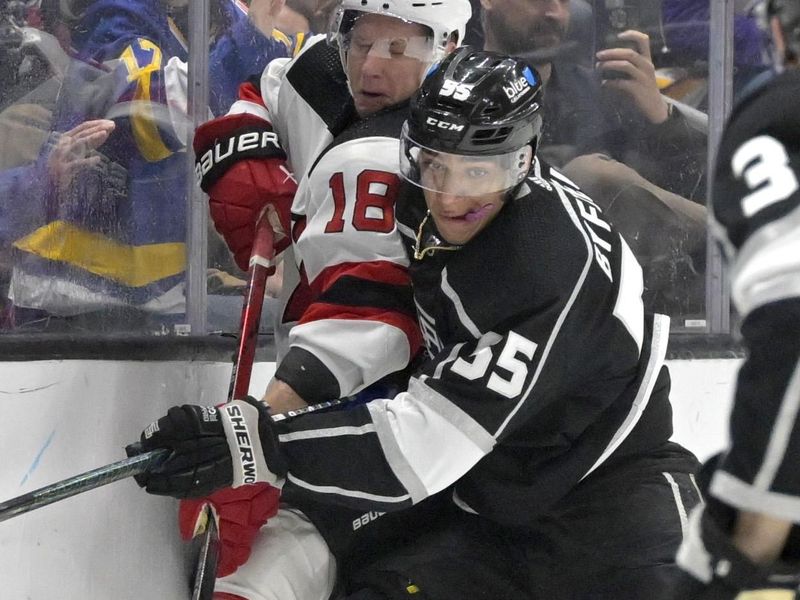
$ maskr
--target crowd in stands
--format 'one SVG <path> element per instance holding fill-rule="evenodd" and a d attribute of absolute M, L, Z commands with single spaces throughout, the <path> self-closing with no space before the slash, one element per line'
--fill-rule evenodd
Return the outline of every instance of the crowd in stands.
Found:
<path fill-rule="evenodd" d="M 18 61 L 14 80 L 7 82 L 0 126 L 21 143 L 10 144 L 11 135 L 4 136 L 0 215 L 5 328 L 68 331 L 150 330 L 164 332 L 185 319 L 184 285 L 186 256 L 187 124 L 187 2 L 109 0 L 64 2 L 47 1 L 41 3 L 7 2 L 6 23 L 19 37 L 19 47 L 7 49 L 8 59 Z M 224 113 L 236 97 L 237 85 L 276 57 L 290 56 L 304 34 L 290 37 L 271 27 L 264 33 L 248 15 L 247 6 L 233 0 L 214 2 L 211 21 L 209 115 Z M 256 1 L 251 7 L 262 27 L 268 27 L 280 6 Z M 223 267 L 233 264 L 223 256 Z"/>
<path fill-rule="evenodd" d="M 17 0 L 3 3 L 0 117 L 0 327 L 4 331 L 168 331 L 185 320 L 186 209 L 188 120 L 186 115 L 188 2 L 177 0 Z M 709 3 L 680 0 L 643 0 L 613 28 L 604 2 L 583 0 L 475 0 L 466 36 L 467 44 L 524 58 L 541 73 L 545 84 L 543 98 L 544 129 L 538 152 L 593 197 L 626 238 L 645 269 L 645 305 L 674 317 L 701 318 L 704 312 L 706 234 L 705 215 L 707 142 L 705 125 Z M 332 0 L 217 0 L 212 0 L 208 116 L 224 114 L 235 101 L 238 84 L 261 72 L 270 59 L 292 55 L 313 33 L 326 33 Z M 736 14 L 737 88 L 764 70 L 759 32 L 747 14 Z M 241 293 L 244 277 L 217 236 L 210 230 L 209 289 L 212 294 Z M 227 323 L 236 324 L 236 302 L 220 305 L 232 311 Z"/>

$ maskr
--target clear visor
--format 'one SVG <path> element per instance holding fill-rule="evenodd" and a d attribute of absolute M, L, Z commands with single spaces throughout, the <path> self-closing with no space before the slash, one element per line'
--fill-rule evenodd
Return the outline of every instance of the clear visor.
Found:
<path fill-rule="evenodd" d="M 426 190 L 464 197 L 482 196 L 509 190 L 522 181 L 528 172 L 532 152 L 529 146 L 504 154 L 480 156 L 446 153 L 423 146 L 408 138 L 404 129 L 400 147 L 400 170 L 403 177 L 410 182 Z"/>
<path fill-rule="evenodd" d="M 442 53 L 436 46 L 433 32 L 430 28 L 387 13 L 381 13 L 381 16 L 396 19 L 408 25 L 414 25 L 417 30 L 425 29 L 418 34 L 380 36 L 381 27 L 373 26 L 360 26 L 363 18 L 367 23 L 371 14 L 350 10 L 345 10 L 335 15 L 331 22 L 328 39 L 337 43 L 344 60 L 364 60 L 368 56 L 391 59 L 412 58 L 424 63 L 431 63 Z"/>
<path fill-rule="evenodd" d="M 389 59 L 407 57 L 426 63 L 431 61 L 434 54 L 433 39 L 428 36 L 416 36 L 373 39 L 360 35 L 358 31 L 352 31 L 343 37 L 342 48 L 347 55 L 349 60 L 364 60 L 368 56 Z"/>

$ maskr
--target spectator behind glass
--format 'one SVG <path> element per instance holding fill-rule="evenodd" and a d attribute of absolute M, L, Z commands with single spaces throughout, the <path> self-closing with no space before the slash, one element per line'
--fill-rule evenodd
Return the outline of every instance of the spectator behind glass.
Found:
<path fill-rule="evenodd" d="M 0 330 L 10 328 L 11 307 L 5 297 L 12 265 L 11 244 L 20 231 L 31 231 L 42 224 L 45 212 L 43 202 L 52 192 L 58 196 L 68 194 L 74 180 L 82 173 L 100 169 L 104 158 L 95 150 L 104 143 L 115 127 L 114 121 L 98 119 L 84 122 L 69 131 L 59 135 L 53 134 L 49 142 L 50 147 L 42 153 L 40 159 L 30 164 L 11 168 L 0 173 L 0 289 L 4 291 L 0 297 Z"/>
<path fill-rule="evenodd" d="M 32 320 L 47 324 L 48 329 L 157 329 L 182 320 L 184 311 L 185 223 L 186 51 L 181 34 L 168 17 L 169 7 L 158 0 L 98 0 L 81 5 L 64 3 L 46 7 L 60 19 L 54 29 L 75 57 L 54 89 L 59 101 L 53 103 L 49 126 L 54 132 L 71 130 L 94 117 L 110 117 L 117 127 L 101 149 L 102 160 L 64 186 L 49 187 L 41 197 L 39 219 L 16 219 L 13 224 L 28 226 L 16 231 L 14 269 L 8 294 L 15 304 L 15 324 Z M 211 52 L 212 74 L 212 102 L 220 112 L 228 108 L 241 73 L 259 72 L 272 56 L 289 56 L 291 41 L 284 37 L 267 38 L 250 24 L 244 11 L 232 0 L 220 0 Z M 32 179 L 33 171 L 8 173 L 5 189 Z M 44 163 L 53 145 L 44 145 L 41 150 Z M 93 94 L 84 93 L 93 84 Z"/>
<path fill-rule="evenodd" d="M 658 90 L 648 36 L 635 30 L 619 34 L 620 46 L 627 43 L 635 49 L 619 47 L 598 51 L 596 69 L 581 65 L 573 44 L 564 44 L 572 16 L 570 0 L 481 0 L 485 48 L 523 57 L 539 70 L 545 83 L 543 103 L 544 125 L 540 154 L 561 169 L 596 200 L 625 237 L 645 270 L 645 302 L 649 309 L 670 314 L 692 314 L 702 312 L 705 251 L 705 207 L 686 198 L 702 199 L 700 180 L 704 169 L 706 134 L 693 129 L 683 114 L 666 102 Z"/>
<path fill-rule="evenodd" d="M 672 52 L 684 55 L 687 61 L 707 61 L 709 56 L 710 20 L 710 0 L 662 0 L 663 15 L 667 42 Z M 747 87 L 748 83 L 761 74 L 770 71 L 764 50 L 764 36 L 757 22 L 750 15 L 738 13 L 734 15 L 734 76 L 733 81 L 734 91 L 737 95 Z M 747 0 L 735 0 L 736 11 L 745 9 L 753 1 Z M 703 109 L 707 103 L 707 98 L 699 105 Z"/>
<path fill-rule="evenodd" d="M 337 4 L 337 0 L 286 0 L 285 4 L 278 14 L 275 19 L 275 27 L 287 33 L 301 32 L 322 33 L 326 32 L 330 18 L 331 13 Z M 250 5 L 251 15 L 256 1 Z"/>

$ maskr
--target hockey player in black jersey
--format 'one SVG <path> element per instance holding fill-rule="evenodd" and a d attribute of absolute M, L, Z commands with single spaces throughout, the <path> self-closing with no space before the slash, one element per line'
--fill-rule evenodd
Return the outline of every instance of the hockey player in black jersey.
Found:
<path fill-rule="evenodd" d="M 800 103 L 800 0 L 771 0 L 759 3 L 759 16 L 771 36 L 779 73 L 736 105 L 721 141 L 714 180 L 712 230 L 725 249 L 730 268 L 731 296 L 741 318 L 741 333 L 750 353 L 739 373 L 730 423 L 730 448 L 706 466 L 707 504 L 692 512 L 688 534 L 678 554 L 678 562 L 688 575 L 673 595 L 676 600 L 728 600 L 732 599 L 791 600 L 800 597 L 800 384 Z"/>
<path fill-rule="evenodd" d="M 679 572 L 672 557 L 681 541 L 686 515 L 700 499 L 691 477 L 697 462 L 688 451 L 668 441 L 672 431 L 668 372 L 664 364 L 669 320 L 643 314 L 641 269 L 623 238 L 608 224 L 594 202 L 565 177 L 535 157 L 540 128 L 538 75 L 521 61 L 467 49 L 452 54 L 430 73 L 412 102 L 400 149 L 401 172 L 408 181 L 397 200 L 397 218 L 408 252 L 416 305 L 428 355 L 403 394 L 341 411 L 312 414 L 274 423 L 263 405 L 251 400 L 236 401 L 217 409 L 187 405 L 173 408 L 141 435 L 144 448 L 173 448 L 173 456 L 157 471 L 137 478 L 150 492 L 180 496 L 217 487 L 264 481 L 282 486 L 284 495 L 301 491 L 323 505 L 350 507 L 379 522 L 383 512 L 400 511 L 443 491 L 453 500 L 426 534 L 374 559 L 349 575 L 351 598 L 466 598 L 631 599 L 659 600 Z"/>
<path fill-rule="evenodd" d="M 240 97 L 228 114 L 198 127 L 194 142 L 203 189 L 209 193 L 212 220 L 244 267 L 249 259 L 257 217 L 268 205 L 279 215 L 274 238 L 278 247 L 289 245 L 283 253 L 283 282 L 275 327 L 276 371 L 262 399 L 275 413 L 358 394 L 367 398 L 405 384 L 408 363 L 420 353 L 422 342 L 412 297 L 407 255 L 395 224 L 394 207 L 399 187 L 399 136 L 405 112 L 385 120 L 368 118 L 406 102 L 419 87 L 430 65 L 461 42 L 471 12 L 469 0 L 338 0 L 328 35 L 312 36 L 294 58 L 271 61 L 262 75 L 240 86 Z M 324 523 L 305 499 L 282 495 L 279 512 L 262 528 L 269 509 L 277 507 L 277 490 L 268 486 L 250 486 L 264 488 L 260 493 L 248 488 L 222 490 L 207 498 L 220 522 L 220 539 L 237 543 L 222 546 L 216 591 L 249 600 L 326 600 L 341 560 L 341 551 L 332 541 L 353 534 L 351 522 L 363 513 L 332 518 L 323 510 Z M 202 502 L 182 502 L 179 521 L 185 538 L 193 535 Z M 331 521 L 340 536 L 318 531 Z"/>

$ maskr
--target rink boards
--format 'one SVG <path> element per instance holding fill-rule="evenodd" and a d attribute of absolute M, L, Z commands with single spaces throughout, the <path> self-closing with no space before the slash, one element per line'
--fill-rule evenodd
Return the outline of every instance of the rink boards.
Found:
<path fill-rule="evenodd" d="M 230 363 L 206 361 L 139 361 L 53 360 L 28 362 L 0 362 L 0 502 L 125 457 L 123 447 L 137 438 L 140 431 L 170 406 L 183 403 L 218 404 L 226 395 L 230 377 Z M 77 600 L 96 599 L 137 600 L 145 597 L 166 600 L 188 600 L 194 548 L 177 539 L 176 501 L 149 496 L 141 491 L 130 478 L 0 523 L 0 596 L 5 600 Z M 723 447 L 726 441 L 726 422 L 739 359 L 671 360 L 675 437 L 703 459 Z M 250 393 L 259 396 L 274 371 L 274 363 L 257 364 Z"/>

